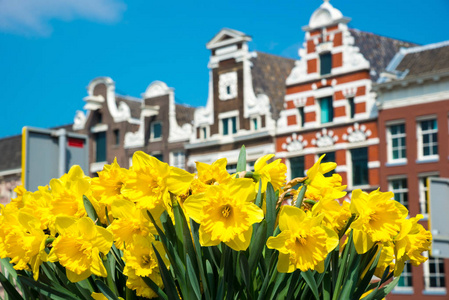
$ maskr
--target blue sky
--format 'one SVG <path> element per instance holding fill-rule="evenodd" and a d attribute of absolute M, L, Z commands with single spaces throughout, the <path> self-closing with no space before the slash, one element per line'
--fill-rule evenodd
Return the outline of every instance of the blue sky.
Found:
<path fill-rule="evenodd" d="M 0 100 L 3 118 L 0 128 L 0 137 L 20 134 L 22 126 L 48 127 L 72 123 L 76 110 L 82 110 L 87 84 L 97 76 L 110 76 L 116 83 L 116 91 L 121 94 L 139 97 L 153 80 L 161 80 L 175 88 L 176 102 L 197 106 L 205 105 L 207 96 L 209 51 L 204 46 L 221 28 L 226 27 L 242 31 L 254 38 L 249 49 L 298 59 L 297 52 L 305 37 L 300 27 L 307 24 L 312 13 L 321 4 L 323 0 L 231 1 L 215 1 L 89 0 L 4 0 L 0 2 Z M 449 0 L 414 0 L 402 1 L 382 0 L 370 1 L 330 0 L 331 4 L 342 11 L 343 15 L 351 18 L 350 27 L 421 44 L 433 43 L 449 39 Z"/>

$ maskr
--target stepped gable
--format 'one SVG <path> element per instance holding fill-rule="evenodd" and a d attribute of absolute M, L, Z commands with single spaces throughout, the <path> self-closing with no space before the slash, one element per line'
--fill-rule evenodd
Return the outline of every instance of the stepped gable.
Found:
<path fill-rule="evenodd" d="M 142 102 L 142 100 L 140 99 L 129 96 L 127 96 L 116 94 L 116 103 L 117 107 L 119 106 L 120 102 L 124 102 L 128 105 L 130 109 L 131 117 L 135 119 L 139 119 L 140 117 Z"/>
<path fill-rule="evenodd" d="M 193 121 L 194 117 L 195 107 L 179 104 L 175 104 L 176 118 L 178 125 L 181 126 L 185 124 L 191 124 Z"/>
<path fill-rule="evenodd" d="M 364 32 L 357 29 L 348 29 L 354 38 L 354 45 L 358 47 L 365 58 L 370 62 L 371 70 L 370 74 L 373 81 L 376 82 L 380 75 L 385 69 L 396 54 L 401 48 L 407 48 L 417 46 L 417 44 L 390 38 L 367 32 Z"/>
<path fill-rule="evenodd" d="M 22 135 L 18 135 L 9 137 L 0 139 L 0 170 L 4 171 L 9 170 L 21 168 L 22 148 Z"/>
<path fill-rule="evenodd" d="M 252 65 L 252 81 L 255 94 L 265 94 L 270 98 L 272 116 L 274 120 L 278 120 L 280 111 L 284 109 L 285 85 L 286 79 L 295 65 L 295 60 L 256 51 L 257 55 L 256 57 L 251 58 Z"/>
<path fill-rule="evenodd" d="M 408 49 L 400 62 L 396 68 L 397 71 L 403 72 L 407 71 L 406 77 L 413 76 L 444 72 L 445 71 L 449 71 L 449 41 L 446 42 Z"/>

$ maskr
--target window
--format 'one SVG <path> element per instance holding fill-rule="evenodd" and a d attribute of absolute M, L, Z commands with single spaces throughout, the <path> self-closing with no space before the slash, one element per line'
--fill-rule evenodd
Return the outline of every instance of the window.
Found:
<path fill-rule="evenodd" d="M 161 122 L 154 122 L 152 123 L 151 124 L 151 134 L 150 139 L 153 140 L 157 140 L 162 138 L 162 126 Z"/>
<path fill-rule="evenodd" d="M 198 128 L 198 138 L 202 140 L 204 140 L 208 138 L 208 127 L 206 126 L 202 126 Z"/>
<path fill-rule="evenodd" d="M 396 287 L 395 286 L 395 291 L 411 291 L 413 290 L 412 281 L 412 268 L 410 262 L 406 262 L 404 266 L 404 270 L 403 271 Z"/>
<path fill-rule="evenodd" d="M 369 185 L 368 170 L 368 148 L 358 148 L 350 150 L 351 154 L 352 162 L 352 180 L 353 186 L 365 185 Z"/>
<path fill-rule="evenodd" d="M 431 120 L 425 120 L 420 122 L 418 128 L 419 133 L 418 136 L 419 147 L 420 157 L 425 158 L 433 157 L 438 156 L 438 137 L 437 135 L 438 131 L 436 118 Z"/>
<path fill-rule="evenodd" d="M 172 166 L 182 169 L 185 169 L 185 153 L 182 151 L 175 151 L 177 152 L 172 152 Z"/>
<path fill-rule="evenodd" d="M 115 129 L 113 132 L 114 136 L 115 145 L 120 145 L 120 134 L 119 129 Z"/>
<path fill-rule="evenodd" d="M 323 153 L 318 155 L 318 158 L 322 156 L 324 154 L 326 154 L 322 160 L 321 163 L 332 162 L 336 162 L 335 157 L 335 152 L 329 152 L 327 153 Z M 335 173 L 335 169 L 329 172 L 324 175 L 326 177 L 333 177 L 331 176 Z"/>
<path fill-rule="evenodd" d="M 163 162 L 163 155 L 162 153 L 156 153 L 158 154 L 153 154 L 151 155 L 160 161 Z"/>
<path fill-rule="evenodd" d="M 232 134 L 236 134 L 237 132 L 237 117 L 232 117 L 228 118 L 223 118 L 222 121 L 222 134 L 225 135 L 229 135 L 230 132 L 232 132 Z"/>
<path fill-rule="evenodd" d="M 348 110 L 349 110 L 348 114 L 350 119 L 353 119 L 355 116 L 355 108 L 354 97 L 352 97 L 347 99 L 348 101 Z"/>
<path fill-rule="evenodd" d="M 104 130 L 103 132 L 99 132 L 95 134 L 95 149 L 96 153 L 95 162 L 102 162 L 106 161 L 106 133 Z"/>
<path fill-rule="evenodd" d="M 97 123 L 103 123 L 103 116 L 101 112 L 98 112 L 97 115 Z"/>
<path fill-rule="evenodd" d="M 320 53 L 319 59 L 320 57 L 320 75 L 326 75 L 331 73 L 332 65 L 332 54 L 329 52 L 321 54 Z"/>
<path fill-rule="evenodd" d="M 394 194 L 394 199 L 403 205 L 408 209 L 408 193 L 407 178 L 398 178 L 400 179 L 396 179 L 390 180 L 389 184 L 389 188 Z"/>
<path fill-rule="evenodd" d="M 420 208 L 420 212 L 426 219 L 428 216 L 428 190 L 427 179 L 431 177 L 439 177 L 436 175 L 431 175 L 429 176 L 420 176 L 419 179 L 419 198 Z"/>
<path fill-rule="evenodd" d="M 429 257 L 429 259 L 423 264 L 424 276 L 424 284 L 425 290 L 429 291 L 445 291 L 445 279 L 444 260 L 440 258 Z M 423 255 L 427 255 L 427 252 L 424 252 Z"/>
<path fill-rule="evenodd" d="M 305 176 L 305 171 L 304 156 L 300 156 L 298 157 L 293 157 L 289 159 L 290 167 L 290 179 L 299 178 L 297 177 L 301 178 Z M 298 189 L 297 188 L 302 184 L 297 184 L 297 185 L 292 188 Z"/>
<path fill-rule="evenodd" d="M 304 107 L 299 107 L 298 110 L 299 117 L 298 124 L 300 124 L 301 127 L 304 127 L 305 122 L 305 118 Z"/>
<path fill-rule="evenodd" d="M 230 164 L 226 166 L 226 170 L 227 170 L 229 174 L 233 174 L 236 173 L 237 169 L 237 164 Z"/>
<path fill-rule="evenodd" d="M 332 96 L 324 98 L 323 98 L 319 100 L 320 109 L 321 115 L 320 113 L 321 118 L 320 119 L 322 124 L 328 123 L 333 121 L 333 105 Z"/>
<path fill-rule="evenodd" d="M 254 171 L 254 169 L 255 161 L 251 161 L 246 164 L 248 164 L 247 169 L 248 170 L 252 172 Z"/>
<path fill-rule="evenodd" d="M 259 123 L 259 119 L 258 117 L 254 117 L 252 118 L 251 119 L 251 126 L 252 130 L 257 131 L 260 127 Z"/>
<path fill-rule="evenodd" d="M 389 142 L 388 147 L 388 157 L 390 161 L 406 161 L 406 141 L 405 124 L 396 124 L 388 127 L 388 131 L 387 134 Z"/>

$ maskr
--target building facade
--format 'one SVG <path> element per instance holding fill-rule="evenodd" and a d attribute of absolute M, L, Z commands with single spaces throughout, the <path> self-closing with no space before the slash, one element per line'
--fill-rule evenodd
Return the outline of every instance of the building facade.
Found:
<path fill-rule="evenodd" d="M 350 191 L 356 188 L 371 190 L 379 188 L 379 139 L 377 127 L 377 110 L 372 87 L 379 75 L 397 51 L 402 47 L 409 47 L 410 43 L 392 39 L 348 28 L 349 19 L 326 1 L 312 14 L 308 25 L 303 27 L 305 34 L 303 46 L 299 51 L 300 58 L 286 81 L 286 93 L 284 105 L 276 130 L 276 152 L 278 156 L 284 158 L 292 177 L 304 176 L 306 170 L 312 166 L 322 154 L 326 154 L 325 161 L 334 161 L 338 163 L 337 171 Z"/>
<path fill-rule="evenodd" d="M 447 142 L 449 138 L 448 124 L 449 120 L 449 41 L 435 44 L 410 48 L 399 51 L 386 69 L 376 87 L 379 112 L 378 117 L 378 124 L 380 143 L 380 186 L 382 190 L 389 190 L 395 192 L 395 199 L 407 207 L 412 215 L 421 214 L 425 217 L 419 222 L 428 229 L 428 220 L 427 177 L 442 177 L 449 178 L 449 147 Z M 445 270 L 449 270 L 449 260 L 437 258 L 430 256 L 428 261 L 418 267 L 407 265 L 399 285 L 391 299 L 406 299 L 409 295 L 413 295 L 413 299 L 447 298 L 447 287 L 449 283 L 449 279 L 445 277 Z"/>

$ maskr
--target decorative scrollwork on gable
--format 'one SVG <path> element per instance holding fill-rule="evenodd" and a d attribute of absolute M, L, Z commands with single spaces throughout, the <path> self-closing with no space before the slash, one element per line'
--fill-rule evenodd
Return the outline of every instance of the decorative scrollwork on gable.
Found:
<path fill-rule="evenodd" d="M 361 142 L 367 140 L 370 135 L 372 134 L 371 130 L 367 129 L 365 125 L 360 125 L 356 122 L 353 127 L 349 127 L 347 130 L 348 133 L 343 135 L 343 139 L 346 140 L 351 143 L 357 142 Z"/>
<path fill-rule="evenodd" d="M 292 136 L 287 138 L 285 143 L 282 144 L 282 149 L 286 150 L 289 152 L 301 151 L 302 150 L 307 146 L 308 142 L 305 140 L 304 139 L 302 135 L 299 135 L 299 136 L 295 133 L 293 133 Z"/>

